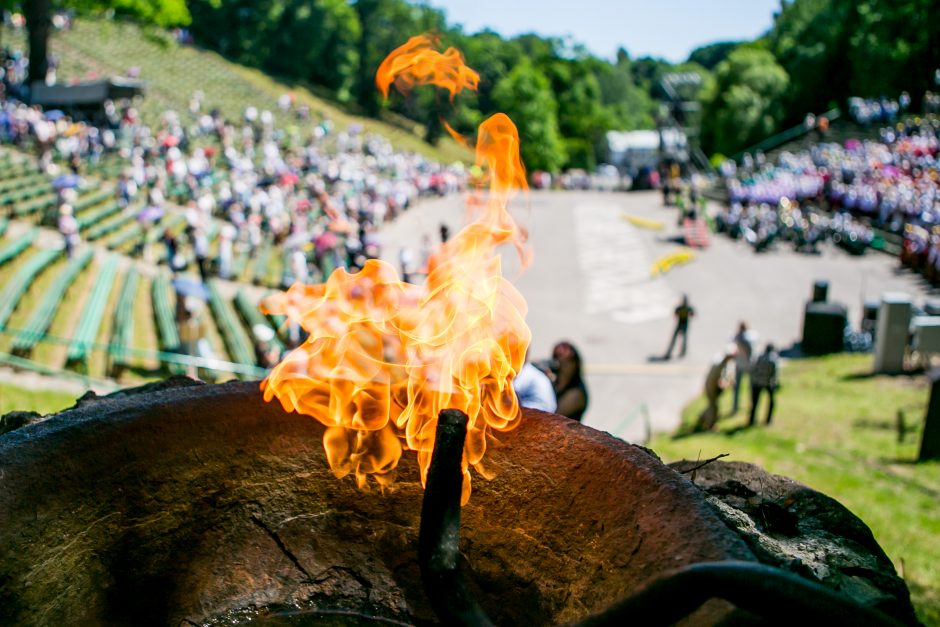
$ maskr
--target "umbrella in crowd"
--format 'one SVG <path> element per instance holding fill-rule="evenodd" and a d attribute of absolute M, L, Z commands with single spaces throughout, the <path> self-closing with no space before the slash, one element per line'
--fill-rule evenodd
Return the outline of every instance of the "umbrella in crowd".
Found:
<path fill-rule="evenodd" d="M 65 113 L 61 110 L 57 109 L 53 109 L 45 112 L 45 118 L 50 121 L 56 121 L 64 117 L 65 117 Z"/>
<path fill-rule="evenodd" d="M 151 222 L 155 222 L 164 216 L 164 210 L 162 207 L 150 205 L 144 208 L 137 215 L 137 220 L 143 223 Z"/>
<path fill-rule="evenodd" d="M 57 177 L 53 180 L 52 185 L 54 189 L 59 190 L 78 187 L 81 183 L 81 177 L 75 174 L 66 174 Z"/>
<path fill-rule="evenodd" d="M 172 280 L 172 285 L 178 297 L 192 297 L 204 300 L 209 300 L 209 292 L 205 284 L 200 281 L 189 278 L 180 278 Z"/>

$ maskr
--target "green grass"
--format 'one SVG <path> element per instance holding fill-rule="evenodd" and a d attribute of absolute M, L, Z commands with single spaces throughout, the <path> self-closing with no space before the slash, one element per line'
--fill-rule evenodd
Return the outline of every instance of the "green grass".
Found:
<path fill-rule="evenodd" d="M 415 151 L 439 162 L 470 161 L 473 154 L 447 136 L 435 147 L 419 139 L 423 129 L 415 123 L 390 116 L 390 123 L 354 115 L 338 104 L 317 96 L 301 84 L 282 82 L 254 69 L 232 63 L 214 52 L 176 43 L 167 32 L 112 20 L 81 18 L 70 31 L 53 33 L 49 50 L 59 59 L 58 80 L 63 81 L 88 78 L 90 74 L 125 76 L 132 65 L 141 69 L 141 77 L 147 84 L 147 92 L 140 111 L 149 122 L 156 123 L 164 110 L 170 108 L 182 113 L 187 112 L 189 99 L 196 89 L 205 93 L 204 106 L 206 110 L 217 106 L 228 119 L 241 119 L 243 109 L 250 104 L 273 112 L 280 118 L 276 98 L 288 91 L 294 92 L 298 102 L 309 105 L 315 121 L 320 114 L 332 119 L 339 130 L 353 123 L 361 124 L 366 131 L 380 133 L 401 150 Z M 4 44 L 16 49 L 25 49 L 25 34 L 3 28 Z M 278 121 L 283 128 L 297 123 L 289 118 Z"/>
<path fill-rule="evenodd" d="M 747 417 L 744 410 L 736 417 L 721 420 L 718 432 L 687 435 L 706 402 L 701 397 L 685 408 L 679 437 L 659 436 L 650 445 L 667 462 L 683 459 L 705 459 L 729 452 L 728 460 L 754 462 L 772 473 L 791 477 L 840 501 L 868 525 L 909 586 L 920 619 L 927 625 L 940 625 L 940 462 L 915 464 L 929 389 L 925 377 L 870 377 L 871 355 L 843 355 L 789 362 L 781 371 L 782 388 L 778 392 L 773 425 L 744 429 Z M 901 409 L 910 430 L 903 442 L 898 443 L 897 414 Z M 731 408 L 730 392 L 726 392 L 720 403 L 724 414 Z M 741 404 L 749 407 L 749 399 Z"/>
<path fill-rule="evenodd" d="M 50 389 L 26 389 L 13 384 L 0 383 L 0 416 L 12 411 L 34 411 L 44 415 L 57 412 L 68 408 L 74 405 L 77 397 L 75 395 Z"/>

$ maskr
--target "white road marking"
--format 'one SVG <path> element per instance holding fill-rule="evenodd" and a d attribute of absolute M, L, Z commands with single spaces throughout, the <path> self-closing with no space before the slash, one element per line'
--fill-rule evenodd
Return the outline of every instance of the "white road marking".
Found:
<path fill-rule="evenodd" d="M 626 324 L 632 324 L 670 317 L 678 296 L 660 279 L 650 277 L 651 260 L 643 248 L 635 227 L 620 219 L 620 211 L 613 207 L 599 204 L 586 204 L 575 207 L 577 247 L 580 266 L 586 278 L 584 288 L 584 312 L 590 314 L 608 314 L 613 320 Z"/>

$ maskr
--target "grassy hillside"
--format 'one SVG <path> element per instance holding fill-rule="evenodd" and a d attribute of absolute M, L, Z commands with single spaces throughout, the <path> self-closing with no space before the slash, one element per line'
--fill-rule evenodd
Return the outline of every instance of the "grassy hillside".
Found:
<path fill-rule="evenodd" d="M 58 412 L 73 406 L 77 398 L 77 394 L 51 389 L 28 389 L 15 384 L 0 383 L 0 416 L 12 411 L 34 411 L 43 415 Z"/>
<path fill-rule="evenodd" d="M 99 76 L 126 75 L 130 67 L 140 68 L 140 78 L 148 83 L 148 91 L 141 110 L 145 117 L 154 120 L 167 108 L 185 111 L 193 91 L 203 90 L 205 107 L 217 107 L 230 119 L 239 118 L 245 106 L 251 105 L 277 113 L 277 98 L 285 92 L 295 92 L 298 102 L 307 104 L 315 118 L 319 114 L 331 118 L 340 129 L 352 123 L 360 123 L 366 130 L 384 135 L 400 149 L 415 151 L 441 162 L 470 159 L 473 155 L 447 136 L 437 146 L 431 146 L 420 139 L 422 127 L 410 121 L 394 117 L 395 125 L 349 114 L 336 104 L 316 96 L 303 86 L 278 81 L 257 70 L 231 63 L 216 53 L 179 44 L 166 32 L 129 23 L 100 19 L 79 19 L 71 31 L 54 33 L 51 42 L 51 53 L 59 60 L 58 81 L 86 78 L 93 73 Z M 24 33 L 11 31 L 5 28 L 3 32 L 4 45 L 25 50 Z"/>
<path fill-rule="evenodd" d="M 940 625 L 940 497 L 940 462 L 915 464 L 929 391 L 924 377 L 870 377 L 871 355 L 841 355 L 826 358 L 792 361 L 783 369 L 774 422 L 769 428 L 762 425 L 764 412 L 757 413 L 762 426 L 746 429 L 744 411 L 719 423 L 720 432 L 673 437 L 661 436 L 650 445 L 666 461 L 685 459 L 707 459 L 722 453 L 731 453 L 727 460 L 757 463 L 772 473 L 789 476 L 839 500 L 868 525 L 909 586 L 920 618 L 926 625 Z M 685 410 L 681 432 L 688 430 L 706 403 L 700 398 Z M 899 442 L 897 423 L 898 410 L 904 414 L 908 432 Z M 726 393 L 721 406 L 724 412 L 730 409 L 730 393 Z"/>

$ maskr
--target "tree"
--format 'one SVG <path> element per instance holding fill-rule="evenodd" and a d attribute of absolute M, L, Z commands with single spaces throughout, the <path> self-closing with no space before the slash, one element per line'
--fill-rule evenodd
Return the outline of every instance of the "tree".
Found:
<path fill-rule="evenodd" d="M 51 27 L 51 0 L 32 0 L 24 3 L 24 16 L 26 20 L 28 32 L 29 60 L 27 84 L 36 81 L 44 81 L 48 70 L 48 40 Z"/>
<path fill-rule="evenodd" d="M 558 107 L 558 119 L 559 131 L 563 138 L 568 159 L 565 166 L 593 170 L 599 157 L 603 158 L 606 151 L 605 140 L 606 133 L 617 125 L 612 111 L 603 104 L 600 83 L 590 67 L 597 61 L 591 58 L 571 60 L 557 58 L 548 67 L 549 77 Z"/>
<path fill-rule="evenodd" d="M 356 0 L 354 7 L 357 13 L 363 34 L 359 41 L 358 54 L 358 68 L 355 81 L 356 100 L 370 115 L 378 115 L 383 105 L 375 86 L 375 73 L 381 62 L 390 52 L 405 42 L 409 37 L 426 32 L 445 33 L 446 23 L 443 12 L 426 5 L 412 5 L 403 0 Z M 434 104 L 434 94 L 432 90 L 418 90 L 413 98 L 395 100 L 395 107 L 413 120 L 427 122 L 426 113 Z"/>
<path fill-rule="evenodd" d="M 708 70 L 713 70 L 719 63 L 727 58 L 742 42 L 736 41 L 730 41 L 726 42 L 718 42 L 699 47 L 692 51 L 687 62 L 695 63 Z"/>
<path fill-rule="evenodd" d="M 745 46 L 737 49 L 716 67 L 714 79 L 704 97 L 704 109 L 703 145 L 707 151 L 732 154 L 752 143 L 774 133 L 783 115 L 782 98 L 786 91 L 789 83 L 788 75 L 767 50 Z"/>
<path fill-rule="evenodd" d="M 625 50 L 621 49 L 614 64 L 602 63 L 595 64 L 593 70 L 599 84 L 601 101 L 610 111 L 614 118 L 614 124 L 618 130 L 633 130 L 654 127 L 654 104 L 648 89 L 638 84 L 633 74 L 633 63 Z"/>
<path fill-rule="evenodd" d="M 165 27 L 190 24 L 191 18 L 185 0 L 26 0 L 23 4 L 28 31 L 29 49 L 29 81 L 44 81 L 48 68 L 48 38 L 50 33 L 52 9 L 71 8 L 83 13 L 99 12 L 106 10 L 113 10 L 115 14 L 158 26 Z"/>
<path fill-rule="evenodd" d="M 774 25 L 767 37 L 768 47 L 791 78 L 792 84 L 783 102 L 785 110 L 784 121 L 797 124 L 809 112 L 819 113 L 849 96 L 850 75 L 846 55 L 848 51 L 850 30 L 856 28 L 856 14 L 853 3 L 840 0 L 796 0 L 784 3 L 774 19 Z"/>
<path fill-rule="evenodd" d="M 348 100 L 354 87 L 355 73 L 358 67 L 358 46 L 361 35 L 361 29 L 357 14 L 345 0 L 283 0 L 275 4 L 283 5 L 279 17 L 270 21 L 270 57 L 264 60 L 264 67 L 275 74 L 294 77 L 327 87 L 342 101 Z"/>
<path fill-rule="evenodd" d="M 560 136 L 557 117 L 557 105 L 551 91 L 549 80 L 527 59 L 523 59 L 505 76 L 498 81 L 493 90 L 494 103 L 516 123 L 520 133 L 520 152 L 526 167 L 533 170 L 559 171 L 566 159 L 565 149 Z"/>

